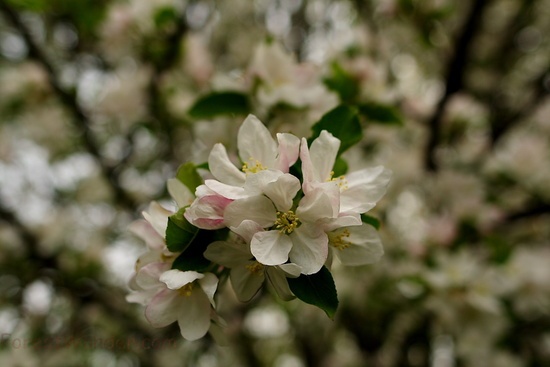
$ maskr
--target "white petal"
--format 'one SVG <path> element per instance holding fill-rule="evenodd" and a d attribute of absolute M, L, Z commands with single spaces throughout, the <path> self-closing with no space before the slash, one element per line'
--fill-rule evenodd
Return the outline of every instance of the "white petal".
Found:
<path fill-rule="evenodd" d="M 148 247 L 153 250 L 162 250 L 165 246 L 165 242 L 164 237 L 159 234 L 148 221 L 144 220 L 136 220 L 130 224 L 128 228 L 130 232 L 131 232 L 144 241 L 145 241 Z"/>
<path fill-rule="evenodd" d="M 292 134 L 284 133 L 277 133 L 278 146 L 277 169 L 285 173 L 289 172 L 289 167 L 293 165 L 297 160 L 299 155 L 300 139 Z"/>
<path fill-rule="evenodd" d="M 259 263 L 266 265 L 279 265 L 285 263 L 288 259 L 288 254 L 292 247 L 292 242 L 287 235 L 282 234 L 278 231 L 272 230 L 274 231 L 259 232 L 252 238 L 251 245 L 251 252 Z"/>
<path fill-rule="evenodd" d="M 143 217 L 150 223 L 160 236 L 161 235 L 164 239 L 168 220 L 168 217 L 174 213 L 168 210 L 163 207 L 157 202 L 154 201 L 150 203 L 147 211 L 142 212 Z"/>
<path fill-rule="evenodd" d="M 350 236 L 342 239 L 350 243 L 349 247 L 341 249 L 334 249 L 333 253 L 338 257 L 342 264 L 349 266 L 356 266 L 375 263 L 383 256 L 384 252 L 381 240 L 375 228 L 367 224 L 363 224 L 362 226 L 350 227 L 333 232 L 337 235 L 346 229 Z"/>
<path fill-rule="evenodd" d="M 302 168 L 305 164 L 307 168 L 307 176 L 304 172 L 304 181 L 309 182 L 313 181 L 320 182 L 325 182 L 331 179 L 331 174 L 340 145 L 340 140 L 336 138 L 331 134 L 324 130 L 323 130 L 317 138 L 312 143 L 308 152 L 307 145 L 302 144 L 300 155 L 302 162 Z"/>
<path fill-rule="evenodd" d="M 340 196 L 341 206 L 340 210 L 343 212 L 351 212 L 364 213 L 373 208 L 385 193 L 391 177 L 392 172 L 382 166 L 376 166 L 378 167 L 362 169 L 345 176 L 348 188 L 342 191 Z"/>
<path fill-rule="evenodd" d="M 303 224 L 295 230 L 290 236 L 292 240 L 292 249 L 289 254 L 291 262 L 301 267 L 303 274 L 312 274 L 316 273 L 321 269 L 327 258 L 328 252 L 328 237 L 321 229 L 313 225 Z"/>
<path fill-rule="evenodd" d="M 262 194 L 265 188 L 268 184 L 276 181 L 279 177 L 283 175 L 282 171 L 268 169 L 270 170 L 265 170 L 255 173 L 247 175 L 246 182 L 244 186 L 245 191 L 249 196 Z"/>
<path fill-rule="evenodd" d="M 266 168 L 275 168 L 275 161 L 277 154 L 277 144 L 269 131 L 257 117 L 253 115 L 248 115 L 248 116 L 240 127 L 238 134 L 238 148 L 240 157 L 243 162 L 249 162 L 253 167 L 256 163 L 256 161 Z"/>
<path fill-rule="evenodd" d="M 185 285 L 199 279 L 203 278 L 204 276 L 203 274 L 193 271 L 181 271 L 176 269 L 172 269 L 165 272 L 160 276 L 159 280 L 164 283 L 165 283 L 168 288 L 172 290 L 176 290 L 179 289 Z"/>
<path fill-rule="evenodd" d="M 284 174 L 277 179 L 277 180 L 266 185 L 263 192 L 272 200 L 278 210 L 284 212 L 288 211 L 292 207 L 294 198 L 300 189 L 301 187 L 299 179 L 292 175 L 288 174 Z"/>
<path fill-rule="evenodd" d="M 153 327 L 164 327 L 176 321 L 178 318 L 180 308 L 179 302 L 177 302 L 179 296 L 177 292 L 168 289 L 164 289 L 155 295 L 145 310 L 145 315 L 147 319 Z"/>
<path fill-rule="evenodd" d="M 245 181 L 245 174 L 232 163 L 229 158 L 225 147 L 220 143 L 215 144 L 210 153 L 208 160 L 209 169 L 215 178 L 224 183 L 235 186 L 243 186 Z"/>
<path fill-rule="evenodd" d="M 205 273 L 203 278 L 199 279 L 198 282 L 200 286 L 204 292 L 207 296 L 212 306 L 215 307 L 214 296 L 217 289 L 218 283 L 218 279 L 214 274 L 210 273 Z"/>
<path fill-rule="evenodd" d="M 291 263 L 284 263 L 286 264 L 279 265 L 276 267 L 282 270 L 285 274 L 287 276 L 291 278 L 295 278 L 299 277 L 301 273 L 301 269 L 298 265 Z"/>
<path fill-rule="evenodd" d="M 175 178 L 167 179 L 167 188 L 169 193 L 172 198 L 176 201 L 178 208 L 182 208 L 188 206 L 193 202 L 194 198 L 193 194 L 179 179 Z"/>
<path fill-rule="evenodd" d="M 249 244 L 253 236 L 258 232 L 263 231 L 263 228 L 257 223 L 251 220 L 244 220 L 236 227 L 230 227 L 231 231 L 232 231 L 242 237 L 245 243 Z"/>
<path fill-rule="evenodd" d="M 252 254 L 250 253 L 248 245 L 225 241 L 217 241 L 208 245 L 204 255 L 207 259 L 223 266 L 231 268 L 238 266 L 248 261 L 252 258 Z"/>
<path fill-rule="evenodd" d="M 209 300 L 206 294 L 202 290 L 198 289 L 199 290 L 193 290 L 189 296 L 183 296 L 181 302 L 179 302 L 178 324 L 179 326 L 181 335 L 187 340 L 193 341 L 201 338 L 206 335 L 210 327 L 210 317 L 211 309 Z"/>
<path fill-rule="evenodd" d="M 210 195 L 208 196 L 204 196 L 197 198 L 189 208 L 184 212 L 184 216 L 190 223 L 199 228 L 211 230 L 225 228 L 224 215 L 225 208 L 233 201 L 231 200 L 219 195 Z"/>
<path fill-rule="evenodd" d="M 135 282 L 140 288 L 145 289 L 149 289 L 154 288 L 163 287 L 160 281 L 160 276 L 165 272 L 170 269 L 170 264 L 158 262 L 154 262 L 146 265 L 141 268 L 137 273 L 135 278 Z"/>
<path fill-rule="evenodd" d="M 323 223 L 323 227 L 326 232 L 329 232 L 337 229 L 343 227 L 353 226 L 357 226 L 362 224 L 361 218 L 359 213 L 341 213 L 337 218 L 331 219 Z"/>
<path fill-rule="evenodd" d="M 304 196 L 300 201 L 296 213 L 301 222 L 313 223 L 321 219 L 330 218 L 334 218 L 338 215 L 339 203 L 337 199 L 339 194 L 337 186 L 327 182 L 328 185 L 324 187 L 318 187 L 306 194 Z"/>
<path fill-rule="evenodd" d="M 289 287 L 285 274 L 280 270 L 274 267 L 268 267 L 266 273 L 268 279 L 270 283 L 273 287 L 277 294 L 281 299 L 285 301 L 289 301 L 295 298 Z"/>
<path fill-rule="evenodd" d="M 250 195 L 246 194 L 244 189 L 241 187 L 229 185 L 216 180 L 208 179 L 205 181 L 205 185 L 210 189 L 216 193 L 226 198 L 233 200 L 243 198 Z"/>
<path fill-rule="evenodd" d="M 228 227 L 237 227 L 245 220 L 250 220 L 254 221 L 264 228 L 273 225 L 276 219 L 276 211 L 271 201 L 266 197 L 262 195 L 258 195 L 247 198 L 234 201 L 225 208 L 224 219 Z"/>
<path fill-rule="evenodd" d="M 230 273 L 231 283 L 239 301 L 243 302 L 247 302 L 260 290 L 265 278 L 263 269 L 256 273 L 251 272 L 245 265 L 252 265 L 255 263 L 251 261 L 246 264 L 242 264 L 238 267 L 232 268 Z"/>

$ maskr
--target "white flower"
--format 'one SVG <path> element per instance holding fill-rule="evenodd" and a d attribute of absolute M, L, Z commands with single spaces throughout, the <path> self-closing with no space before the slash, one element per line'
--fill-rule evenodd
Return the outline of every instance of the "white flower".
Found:
<path fill-rule="evenodd" d="M 181 335 L 188 340 L 196 340 L 204 336 L 208 331 L 211 325 L 211 313 L 215 303 L 213 298 L 218 284 L 218 278 L 213 274 L 209 273 L 203 274 L 193 271 L 182 271 L 174 269 L 163 272 L 158 280 L 165 286 L 150 300 L 145 312 L 146 318 L 155 327 L 164 327 L 176 321 L 180 328 Z"/>
<path fill-rule="evenodd" d="M 243 302 L 249 301 L 259 290 L 266 279 L 267 279 L 282 300 L 289 300 L 294 298 L 288 286 L 286 276 L 295 277 L 299 276 L 300 272 L 299 267 L 293 264 L 284 264 L 280 266 L 265 266 L 253 258 L 249 245 L 253 235 L 263 229 L 256 223 L 249 220 L 245 220 L 233 231 L 242 237 L 243 241 L 218 241 L 210 244 L 204 254 L 206 258 L 223 266 L 230 268 L 230 280 L 238 299 Z"/>
<path fill-rule="evenodd" d="M 350 266 L 356 266 L 375 263 L 381 258 L 384 252 L 380 237 L 374 227 L 367 224 L 363 224 L 359 226 L 342 227 L 328 233 L 329 243 L 333 249 L 332 253 L 338 258 L 343 265 Z"/>

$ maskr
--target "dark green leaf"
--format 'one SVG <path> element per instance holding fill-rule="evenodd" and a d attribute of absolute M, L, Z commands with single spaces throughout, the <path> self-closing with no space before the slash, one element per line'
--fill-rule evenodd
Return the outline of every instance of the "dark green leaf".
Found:
<path fill-rule="evenodd" d="M 330 271 L 324 266 L 319 272 L 311 275 L 301 275 L 297 278 L 287 278 L 288 283 L 291 290 L 297 298 L 309 304 L 315 305 L 320 308 L 332 319 L 334 318 L 338 305 L 338 299 L 335 285 Z"/>
<path fill-rule="evenodd" d="M 197 168 L 192 162 L 188 162 L 181 165 L 178 169 L 176 176 L 176 178 L 180 181 L 193 193 L 194 193 L 197 187 L 203 183 L 201 176 L 197 173 Z"/>
<path fill-rule="evenodd" d="M 365 117 L 369 121 L 391 125 L 403 125 L 403 119 L 399 112 L 395 107 L 375 102 L 366 102 L 359 105 L 358 106 L 360 114 Z"/>
<path fill-rule="evenodd" d="M 191 117 L 198 118 L 211 118 L 220 115 L 246 114 L 250 112 L 249 100 L 245 94 L 238 92 L 214 92 L 198 99 L 190 109 L 188 112 Z"/>
<path fill-rule="evenodd" d="M 331 66 L 331 75 L 323 80 L 325 84 L 330 90 L 332 90 L 338 94 L 342 102 L 351 103 L 355 101 L 359 93 L 359 87 L 358 80 L 341 67 L 339 64 L 335 62 Z"/>
<path fill-rule="evenodd" d="M 185 208 L 182 208 L 175 214 L 169 217 L 166 232 L 166 245 L 171 252 L 177 252 L 184 251 L 192 242 L 195 238 L 199 230 L 188 222 L 183 215 Z"/>
<path fill-rule="evenodd" d="M 172 265 L 172 269 L 177 269 L 183 271 L 195 271 L 202 272 L 207 270 L 212 263 L 207 259 L 203 255 L 208 245 L 215 239 L 216 231 L 204 230 L 200 229 L 197 234 L 190 244 L 174 261 Z"/>
<path fill-rule="evenodd" d="M 159 9 L 154 13 L 154 21 L 157 28 L 161 28 L 169 26 L 174 24 L 178 19 L 178 15 L 176 11 L 173 7 L 163 7 Z"/>
<path fill-rule="evenodd" d="M 379 219 L 376 218 L 366 214 L 361 214 L 361 218 L 363 222 L 371 225 L 378 230 L 379 229 L 381 224 Z"/>
<path fill-rule="evenodd" d="M 362 130 L 356 110 L 346 105 L 340 105 L 325 114 L 312 128 L 312 136 L 309 140 L 310 143 L 319 136 L 322 130 L 326 130 L 331 133 L 337 138 L 340 139 L 341 143 L 338 155 L 339 155 L 358 142 L 362 140 Z"/>

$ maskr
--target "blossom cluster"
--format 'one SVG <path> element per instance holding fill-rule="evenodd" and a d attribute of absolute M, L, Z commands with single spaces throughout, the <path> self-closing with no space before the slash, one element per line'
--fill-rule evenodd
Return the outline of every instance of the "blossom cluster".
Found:
<path fill-rule="evenodd" d="M 341 150 L 341 140 L 325 129 L 313 139 L 300 138 L 288 133 L 278 133 L 275 138 L 257 117 L 249 114 L 238 131 L 238 154 L 241 162 L 238 166 L 233 163 L 225 146 L 218 142 L 211 150 L 203 177 L 199 176 L 197 167 L 191 164 L 182 165 L 176 177 L 168 181 L 168 190 L 177 204 L 177 210 L 170 211 L 154 201 L 143 214 L 145 219 L 134 223 L 131 230 L 146 242 L 150 250 L 138 259 L 128 300 L 146 305 L 145 316 L 153 326 L 162 327 L 178 321 L 183 338 L 190 340 L 201 338 L 209 331 L 215 335 L 224 322 L 216 313 L 215 296 L 220 280 L 228 278 L 238 299 L 244 302 L 251 300 L 266 282 L 283 301 L 298 298 L 321 308 L 332 318 L 338 304 L 337 295 L 330 269 L 334 257 L 344 265 L 355 266 L 375 263 L 383 254 L 383 247 L 375 227 L 362 216 L 376 205 L 385 192 L 392 173 L 382 166 L 366 168 L 345 175 L 334 172 L 335 163 Z"/>

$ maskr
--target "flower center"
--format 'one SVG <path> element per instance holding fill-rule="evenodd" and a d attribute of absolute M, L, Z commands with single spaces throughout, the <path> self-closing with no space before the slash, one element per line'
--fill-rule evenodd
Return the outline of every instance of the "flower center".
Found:
<path fill-rule="evenodd" d="M 262 165 L 260 161 L 256 160 L 251 157 L 249 160 L 249 162 L 245 162 L 242 167 L 242 171 L 247 174 L 254 173 L 256 173 L 267 169 L 266 167 Z M 252 166 L 248 163 L 250 162 L 255 162 Z"/>
<path fill-rule="evenodd" d="M 246 266 L 247 270 L 248 270 L 254 275 L 260 275 L 262 272 L 264 268 L 264 265 L 260 264 L 259 262 L 255 261 L 254 263 L 247 265 Z"/>
<path fill-rule="evenodd" d="M 329 238 L 329 243 L 334 247 L 339 250 L 342 250 L 349 247 L 352 244 L 346 240 L 345 239 L 349 237 L 350 233 L 348 229 L 344 229 L 344 230 L 339 231 L 336 233 L 330 233 L 328 234 Z"/>
<path fill-rule="evenodd" d="M 178 289 L 178 291 L 180 294 L 180 295 L 188 297 L 192 294 L 193 287 L 193 283 L 189 283 Z"/>
<path fill-rule="evenodd" d="M 280 233 L 285 234 L 289 234 L 293 232 L 300 223 L 298 218 L 292 210 L 285 212 L 277 212 L 277 218 L 275 222 L 275 229 L 279 229 Z"/>
<path fill-rule="evenodd" d="M 348 188 L 348 183 L 344 175 L 334 178 L 333 175 L 334 175 L 334 171 L 331 171 L 330 174 L 329 178 L 327 181 L 331 182 L 335 182 L 337 184 L 341 191 L 347 190 Z"/>

